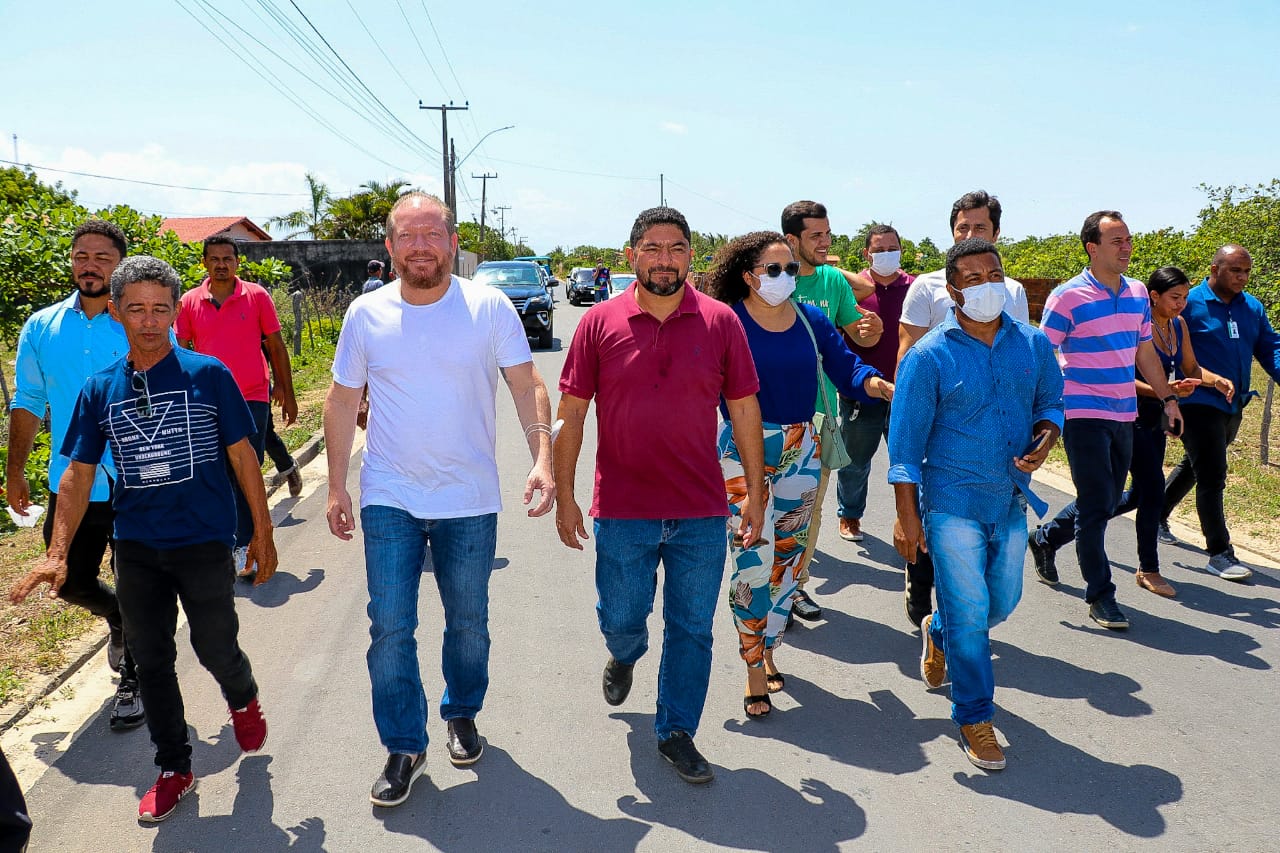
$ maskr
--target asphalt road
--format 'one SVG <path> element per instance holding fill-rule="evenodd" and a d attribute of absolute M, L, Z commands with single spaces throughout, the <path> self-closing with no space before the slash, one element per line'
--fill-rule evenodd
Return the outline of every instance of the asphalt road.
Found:
<path fill-rule="evenodd" d="M 364 655 L 367 637 L 362 549 L 329 536 L 324 521 L 324 457 L 309 466 L 304 496 L 275 505 L 281 571 L 268 585 L 240 594 L 241 637 L 260 684 L 271 733 L 263 754 L 241 757 L 215 683 L 194 659 L 181 628 L 179 665 L 200 785 L 168 821 L 155 827 L 135 822 L 137 801 L 156 776 L 146 729 L 115 735 L 106 728 L 110 687 L 101 654 L 46 708 L 6 735 L 4 744 L 28 784 L 34 851 L 586 851 L 925 849 L 1280 850 L 1275 831 L 1280 631 L 1280 572 L 1264 568 L 1249 585 L 1223 582 L 1200 571 L 1204 557 L 1193 548 L 1160 546 L 1167 576 L 1181 594 L 1169 601 L 1139 590 L 1132 581 L 1135 549 L 1131 520 L 1117 520 L 1108 538 L 1131 631 L 1110 633 L 1089 622 L 1073 555 L 1061 555 L 1062 588 L 1045 589 L 1028 569 L 1024 600 L 1009 622 L 994 631 L 999 729 L 1008 743 L 1008 770 L 991 775 L 968 764 L 957 744 L 945 691 L 926 692 L 918 673 L 919 639 L 903 615 L 902 576 L 891 546 L 892 501 L 881 454 L 860 546 L 837 539 L 834 499 L 827 504 L 813 587 L 827 619 L 793 629 L 776 658 L 788 681 L 767 721 L 746 721 L 740 704 L 744 679 L 727 605 L 718 613 L 711 689 L 697 742 L 717 769 L 714 783 L 696 788 L 680 781 L 656 752 L 652 731 L 660 622 L 653 618 L 654 650 L 638 664 L 633 695 L 617 710 L 604 704 L 598 684 L 606 653 L 595 623 L 592 552 L 569 552 L 555 538 L 550 518 L 528 520 L 518 500 L 529 461 L 509 397 L 500 389 L 498 450 L 506 503 L 491 586 L 491 689 L 478 725 L 488 744 L 482 761 L 465 771 L 448 765 L 438 716 L 440 609 L 430 578 L 424 578 L 418 639 L 431 710 L 428 770 L 404 805 L 388 810 L 371 807 L 366 794 L 385 759 L 373 728 Z M 534 358 L 553 390 L 564 356 L 558 343 Z M 566 344 L 583 309 L 560 302 L 556 329 Z M 588 430 L 578 493 L 589 495 L 594 426 Z M 1067 499 L 1045 487 L 1055 511 Z"/>

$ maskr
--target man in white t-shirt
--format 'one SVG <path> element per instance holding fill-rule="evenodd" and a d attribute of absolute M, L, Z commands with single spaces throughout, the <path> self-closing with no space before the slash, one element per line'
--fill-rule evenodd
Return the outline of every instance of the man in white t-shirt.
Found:
<path fill-rule="evenodd" d="M 944 269 L 917 276 L 904 299 L 899 326 L 899 363 L 914 343 L 945 319 L 954 303 L 947 291 Z M 999 200 L 982 189 L 964 194 L 954 202 L 950 216 L 950 224 L 955 243 L 970 238 L 979 238 L 994 243 L 999 239 L 1002 209 Z M 932 611 L 933 567 L 929 554 L 923 552 L 915 562 L 909 562 L 906 567 L 906 610 L 909 621 L 916 627 Z M 1006 275 L 1004 282 L 1006 297 L 1004 310 L 1017 321 L 1029 323 L 1028 301 L 1023 284 Z"/>
<path fill-rule="evenodd" d="M 496 548 L 496 523 L 501 501 L 495 452 L 496 390 L 499 372 L 507 382 L 534 461 L 523 491 L 526 505 L 538 490 L 542 497 L 529 516 L 545 515 L 554 505 L 549 396 L 534 365 L 523 326 L 510 300 L 501 291 L 451 275 L 458 239 L 452 211 L 435 196 L 414 192 L 399 197 L 388 218 L 386 244 L 401 280 L 356 299 L 348 309 L 335 355 L 323 419 L 330 477 L 326 516 L 332 534 L 349 541 L 356 523 L 346 483 L 362 388 L 369 387 L 368 438 L 362 461 L 360 514 L 370 597 L 371 643 L 367 657 L 372 685 L 374 721 L 389 757 L 369 796 L 376 807 L 403 803 L 425 766 L 426 706 L 414 634 L 417 625 L 419 579 L 428 557 L 445 612 L 442 667 L 446 687 L 439 711 L 448 728 L 447 747 L 451 764 L 464 767 L 478 760 L 484 747 L 474 724 L 488 687 L 488 583 Z"/>

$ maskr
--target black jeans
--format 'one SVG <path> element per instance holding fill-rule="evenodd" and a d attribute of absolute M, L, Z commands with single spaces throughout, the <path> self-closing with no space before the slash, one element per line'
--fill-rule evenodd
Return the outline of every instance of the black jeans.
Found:
<path fill-rule="evenodd" d="M 110 501 L 89 502 L 83 518 L 72 539 L 67 554 L 67 579 L 59 591 L 59 597 L 69 603 L 79 606 L 104 619 L 113 630 L 124 630 L 116 592 L 100 580 L 101 564 L 108 546 L 112 544 L 114 565 L 113 527 L 115 514 Z M 58 494 L 50 493 L 48 509 L 44 516 L 43 533 L 46 549 L 51 541 Z M 121 668 L 121 678 L 134 679 L 134 663 L 126 641 L 124 661 Z"/>
<path fill-rule="evenodd" d="M 4 755 L 0 752 L 0 853 L 19 853 L 26 850 L 32 827 L 32 823 L 21 787 Z"/>
<path fill-rule="evenodd" d="M 1037 541 L 1056 549 L 1075 539 L 1077 557 L 1086 586 L 1085 600 L 1089 603 L 1114 598 L 1116 588 L 1112 581 L 1109 559 L 1105 550 L 1105 536 L 1107 524 L 1119 505 L 1131 462 L 1133 439 L 1133 423 L 1089 418 L 1075 418 L 1066 420 L 1063 440 L 1078 498 L 1037 531 Z"/>
<path fill-rule="evenodd" d="M 1130 487 L 1123 495 L 1114 515 L 1120 515 L 1136 509 L 1137 513 L 1135 521 L 1139 567 L 1144 572 L 1159 573 L 1158 542 L 1158 529 L 1164 502 L 1164 487 L 1163 464 L 1167 439 L 1159 424 L 1158 411 L 1153 419 L 1141 418 L 1135 422 L 1132 457 L 1130 466 L 1131 480 Z"/>
<path fill-rule="evenodd" d="M 1184 430 L 1182 438 L 1185 456 L 1172 472 L 1165 484 L 1163 518 L 1167 519 L 1179 502 L 1195 487 L 1197 511 L 1208 554 L 1215 556 L 1232 550 L 1223 507 L 1223 493 L 1225 489 L 1227 470 L 1226 449 L 1238 434 L 1243 412 L 1229 413 L 1212 406 L 1194 404 L 1183 406 Z"/>
<path fill-rule="evenodd" d="M 264 438 L 264 447 L 266 455 L 271 458 L 278 472 L 283 473 L 290 470 L 295 466 L 295 462 L 282 439 L 275 431 L 273 413 L 269 410 L 266 432 Z"/>
<path fill-rule="evenodd" d="M 117 585 L 121 609 L 135 658 L 148 727 L 156 752 L 155 764 L 163 771 L 190 772 L 190 749 L 183 702 L 176 674 L 176 642 L 177 604 L 180 600 L 189 623 L 191 644 L 202 665 L 213 675 L 231 709 L 244 708 L 259 693 L 248 660 L 238 645 L 238 623 L 233 594 L 234 574 L 230 549 L 222 543 L 211 542 L 160 551 L 136 542 L 121 541 L 116 546 Z"/>
<path fill-rule="evenodd" d="M 232 466 L 228 460 L 227 467 L 228 473 L 232 481 L 236 504 L 237 518 L 237 526 L 235 543 L 237 547 L 247 546 L 253 535 L 252 516 L 247 501 L 242 492 Z M 265 452 L 265 440 L 271 417 L 270 402 L 247 401 L 248 407 L 255 421 L 256 432 L 248 437 L 256 453 L 259 465 L 263 463 Z"/>

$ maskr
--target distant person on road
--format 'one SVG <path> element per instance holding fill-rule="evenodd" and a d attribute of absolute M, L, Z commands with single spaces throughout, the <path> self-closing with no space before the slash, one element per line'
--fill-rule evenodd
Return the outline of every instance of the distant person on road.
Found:
<path fill-rule="evenodd" d="M 257 430 L 250 440 L 261 465 L 265 452 L 265 439 L 273 400 L 281 405 L 286 428 L 297 420 L 297 408 L 288 353 L 281 334 L 281 325 L 270 293 L 261 285 L 238 278 L 239 254 L 235 240 L 222 234 L 205 240 L 202 258 L 209 276 L 198 286 L 182 295 L 175 328 L 179 343 L 186 348 L 217 357 L 231 370 L 254 418 Z M 247 546 L 252 536 L 251 515 L 245 495 L 237 489 L 237 532 L 234 556 L 236 576 L 248 579 L 253 575 L 246 560 Z"/>
<path fill-rule="evenodd" d="M 494 561 L 501 496 L 495 452 L 496 390 L 499 374 L 508 386 L 534 462 L 523 489 L 525 505 L 537 490 L 542 497 L 529 516 L 548 514 L 556 498 L 551 470 L 550 405 L 545 385 L 536 370 L 520 318 L 502 291 L 451 275 L 458 243 L 454 214 L 440 199 L 418 191 L 401 195 L 388 215 L 386 245 L 402 277 L 399 284 L 356 299 L 347 311 L 338 343 L 324 416 L 329 488 L 326 516 L 333 535 L 350 541 L 356 520 L 346 484 L 362 389 L 367 385 L 369 398 L 368 435 L 360 476 L 361 516 L 369 594 L 370 644 L 368 655 L 375 726 L 389 756 L 369 795 L 374 806 L 395 806 L 405 801 L 425 765 L 427 709 L 415 638 L 420 580 L 426 563 L 434 574 L 444 613 L 442 667 L 445 683 L 439 714 L 447 725 L 447 752 L 453 766 L 470 766 L 482 756 L 483 744 L 475 724 L 488 688 L 488 584 Z"/>
<path fill-rule="evenodd" d="M 1190 340 L 1203 367 L 1222 375 L 1232 386 L 1234 396 L 1205 382 L 1188 397 L 1182 407 L 1186 421 L 1182 440 L 1186 454 L 1166 481 L 1163 514 L 1167 529 L 1167 518 L 1194 485 L 1197 512 L 1209 556 L 1206 571 L 1222 579 L 1240 581 L 1252 577 L 1252 570 L 1235 557 L 1222 503 L 1227 473 L 1226 448 L 1235 440 L 1245 408 L 1258 393 L 1251 388 L 1251 369 L 1255 360 L 1272 379 L 1280 383 L 1280 336 L 1272 327 L 1264 305 L 1246 289 L 1252 269 L 1252 257 L 1242 245 L 1227 244 L 1215 253 L 1209 275 L 1190 291 L 1184 314 Z"/>
<path fill-rule="evenodd" d="M 896 371 L 898 348 L 898 328 L 903 302 L 914 277 L 901 269 L 901 241 L 897 230 L 890 225 L 876 224 L 867 230 L 863 254 L 870 267 L 861 274 L 871 288 L 868 295 L 859 300 L 858 307 L 879 317 L 883 326 L 883 333 L 877 342 L 869 346 L 853 343 L 850 349 L 865 362 L 878 370 L 887 380 L 892 381 Z M 851 462 L 837 472 L 837 491 L 840 538 L 855 542 L 863 541 L 861 522 L 866 510 L 869 478 L 872 461 L 888 431 L 890 402 L 876 398 L 866 401 L 854 400 L 840 394 L 841 435 Z"/>
<path fill-rule="evenodd" d="M 881 338 L 883 325 L 879 317 L 858 307 L 855 294 L 844 272 L 826 263 L 832 237 L 827 208 L 818 202 L 804 200 L 792 203 L 782 210 L 781 229 L 800 267 L 796 280 L 795 301 L 819 308 L 836 327 L 842 329 L 854 343 L 873 347 Z M 831 473 L 830 469 L 822 467 L 803 555 L 796 574 L 798 584 L 792 609 L 795 616 L 808 621 L 820 620 L 822 611 L 805 590 L 809 577 L 809 566 L 815 551 L 820 529 L 823 504 Z M 838 406 L 836 389 L 829 379 L 823 378 L 825 389 L 832 406 Z M 814 405 L 818 412 L 824 411 L 824 403 L 819 398 Z M 827 415 L 835 418 L 839 411 L 832 409 Z"/>
<path fill-rule="evenodd" d="M 954 304 L 947 288 L 945 269 L 919 275 L 911 284 L 904 299 L 898 330 L 898 357 L 899 364 L 909 348 L 927 332 L 945 320 Z M 998 199 L 983 190 L 976 190 L 963 195 L 952 204 L 949 221 L 954 243 L 969 238 L 985 239 L 993 243 L 998 242 L 1001 227 L 1002 207 Z M 915 627 L 933 610 L 933 566 L 929 552 L 922 552 L 917 562 L 909 562 L 905 568 L 905 605 L 908 621 Z M 1030 323 L 1026 291 L 1021 283 L 1006 275 L 1003 279 L 1005 296 L 1004 311 L 1019 322 Z"/>
<path fill-rule="evenodd" d="M 384 268 L 384 264 L 378 260 L 370 260 L 367 265 L 367 279 L 364 283 L 362 289 L 362 294 L 366 294 L 378 289 L 389 282 L 383 280 Z"/>
<path fill-rule="evenodd" d="M 890 470 L 898 516 L 894 542 L 903 559 L 914 561 L 920 551 L 932 551 L 938 595 L 938 609 L 922 620 L 921 676 L 929 690 L 941 687 L 950 671 L 953 721 L 960 727 L 960 741 L 971 764 L 987 770 L 1003 770 L 1006 760 L 993 730 L 994 680 L 989 631 L 1009 617 L 1021 597 L 1028 505 L 1041 517 L 1049 507 L 1030 490 L 1031 474 L 1043 464 L 1063 425 L 1063 379 L 1049 341 L 1039 330 L 1015 320 L 1006 311 L 1002 264 L 994 244 L 972 238 L 959 241 L 948 251 L 945 275 L 954 306 L 941 324 L 920 339 L 898 366 L 897 399 L 891 415 L 889 442 Z"/>
<path fill-rule="evenodd" d="M 1063 441 L 1077 495 L 1075 502 L 1029 535 L 1029 543 L 1038 576 L 1050 585 L 1058 581 L 1053 552 L 1074 534 L 1077 557 L 1086 586 L 1085 597 L 1091 620 L 1110 630 L 1126 630 L 1130 623 L 1117 603 L 1110 562 L 1105 549 L 1105 529 L 1121 500 L 1132 457 L 1133 424 L 1138 412 L 1134 376 L 1135 366 L 1160 401 L 1169 432 L 1179 434 L 1183 423 L 1177 398 L 1152 342 L 1150 297 L 1142 282 L 1126 277 L 1133 246 L 1129 230 L 1119 211 L 1105 210 L 1090 214 L 1082 224 L 1081 237 L 1090 265 L 1079 275 L 1053 289 L 1046 301 L 1040 327 L 1057 349 L 1065 380 L 1065 423 Z"/>
<path fill-rule="evenodd" d="M 747 685 L 743 703 L 748 718 L 762 718 L 773 711 L 769 694 L 784 689 L 785 679 L 773 661 L 791 611 L 796 584 L 794 575 L 801 558 L 820 476 L 819 437 L 813 422 L 820 375 L 831 380 L 842 394 L 860 401 L 891 399 L 893 386 L 851 352 L 837 330 L 819 308 L 792 300 L 798 266 L 782 234 L 761 230 L 731 240 L 718 253 L 708 279 L 709 296 L 730 305 L 744 327 L 760 384 L 758 397 L 764 433 L 764 471 L 766 490 L 762 536 L 749 548 L 737 535 L 730 538 L 730 553 L 734 566 L 729 588 L 729 604 L 739 636 L 739 652 L 747 667 Z M 734 438 L 734 425 L 727 407 L 721 404 L 723 423 L 718 442 L 731 519 L 739 516 L 748 500 L 746 472 Z"/>
<path fill-rule="evenodd" d="M 278 563 L 257 455 L 249 440 L 256 426 L 230 371 L 218 359 L 174 347 L 170 335 L 182 283 L 169 264 L 146 255 L 121 260 L 111 277 L 110 313 L 123 324 L 128 342 L 127 356 L 91 376 L 81 391 L 61 451 L 72 460 L 62 478 L 52 541 L 45 557 L 10 595 L 19 602 L 44 582 L 57 594 L 67 577 L 70 546 L 86 512 L 95 475 L 109 445 L 120 476 L 114 493 L 117 593 L 147 712 L 146 718 L 161 774 L 139 804 L 140 821 L 163 821 L 194 786 L 188 730 L 176 672 L 175 635 L 178 603 L 188 618 L 192 646 L 228 702 L 237 743 L 244 752 L 258 752 L 266 740 L 267 728 L 249 661 L 238 644 L 238 625 L 233 592 L 232 550 L 236 526 L 235 500 L 228 471 L 233 470 L 253 514 L 254 535 L 247 549 L 259 585 L 271 578 Z"/>
<path fill-rule="evenodd" d="M 605 301 L 609 298 L 609 291 L 611 276 L 610 271 L 608 267 L 601 266 L 596 269 L 594 279 L 596 288 L 595 301 L 597 303 Z"/>
<path fill-rule="evenodd" d="M 1131 484 L 1113 513 L 1113 518 L 1136 509 L 1137 551 L 1139 566 L 1135 579 L 1138 586 L 1163 597 L 1175 597 L 1176 589 L 1161 575 L 1158 553 L 1159 522 L 1165 499 L 1164 461 L 1166 448 L 1166 436 L 1161 417 L 1162 405 L 1153 388 L 1136 371 L 1137 416 L 1133 424 L 1133 447 L 1129 469 Z M 1180 401 L 1190 395 L 1201 385 L 1217 390 L 1229 402 L 1234 396 L 1233 382 L 1199 366 L 1191 344 L 1186 324 L 1179 319 L 1187 300 L 1189 285 L 1186 275 L 1177 267 L 1163 267 L 1153 273 L 1146 284 L 1150 298 L 1153 341 L 1164 374 Z M 1051 553 L 1074 539 L 1078 506 L 1073 502 L 1059 514 L 1066 521 L 1055 528 L 1056 536 L 1042 545 L 1037 541 L 1032 545 L 1040 554 L 1037 564 L 1038 580 L 1053 587 L 1058 580 Z"/>
<path fill-rule="evenodd" d="M 22 517 L 32 508 L 25 469 L 47 408 L 50 418 L 50 456 L 47 474 L 50 496 L 42 527 L 46 549 L 51 541 L 61 479 L 71 460 L 61 450 L 81 387 L 92 374 L 118 361 L 128 349 L 124 328 L 108 311 L 110 276 L 128 251 L 125 234 L 116 224 L 91 218 L 74 230 L 71 246 L 71 272 L 76 291 L 65 299 L 33 314 L 21 328 L 15 364 L 16 392 L 11 405 L 6 480 L 8 505 Z M 67 553 L 67 576 L 58 596 L 105 619 L 109 629 L 108 664 L 120 677 L 108 724 L 116 732 L 138 727 L 145 719 L 133 657 L 128 647 L 116 591 L 99 580 L 101 564 L 108 545 L 114 552 L 112 490 L 118 474 L 109 453 L 95 471 L 86 512 Z"/>
<path fill-rule="evenodd" d="M 592 399 L 596 401 L 597 435 L 596 474 L 590 513 L 595 518 L 597 615 L 609 656 L 601 682 L 606 703 L 619 706 L 629 694 L 635 665 L 648 649 L 647 617 L 652 610 L 660 563 L 664 573 L 664 625 L 655 726 L 659 752 L 687 783 L 706 783 L 714 777 L 711 768 L 694 743 L 707 692 L 712 653 L 712 623 L 725 567 L 727 501 L 716 448 L 717 406 L 724 398 L 746 483 L 739 530 L 746 548 L 761 536 L 765 504 L 760 409 L 755 395 L 759 385 L 743 326 L 731 309 L 688 286 L 691 232 L 683 215 L 669 207 L 645 209 L 635 220 L 626 253 L 637 280 L 636 286 L 583 315 L 570 346 L 560 381 L 559 418 L 564 421 L 555 446 L 558 536 L 566 546 L 580 550 L 587 533 L 573 487 L 586 415 Z"/>

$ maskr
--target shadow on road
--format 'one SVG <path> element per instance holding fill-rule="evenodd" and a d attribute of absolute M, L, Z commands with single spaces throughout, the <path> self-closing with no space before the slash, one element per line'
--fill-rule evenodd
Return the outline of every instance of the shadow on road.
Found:
<path fill-rule="evenodd" d="M 918 719 L 904 703 L 888 690 L 871 691 L 870 702 L 837 696 L 808 681 L 788 674 L 784 693 L 799 703 L 801 707 L 786 710 L 774 709 L 766 721 L 730 720 L 723 724 L 726 730 L 737 734 L 787 743 L 812 753 L 825 755 L 843 764 L 895 775 L 917 772 L 928 764 L 922 745 L 940 737 L 954 735 L 954 727 L 948 719 Z M 940 711 L 949 706 L 939 704 Z"/>
<path fill-rule="evenodd" d="M 824 621 L 815 629 L 807 629 L 799 620 L 784 636 L 784 643 L 777 654 L 778 667 L 786 674 L 787 670 L 785 659 L 789 645 L 848 664 L 894 663 L 907 678 L 918 679 L 919 641 L 910 634 L 894 629 L 881 622 L 866 620 L 826 607 L 823 612 Z"/>
<path fill-rule="evenodd" d="M 316 589 L 325 578 L 325 570 L 320 568 L 311 568 L 304 579 L 286 571 L 279 571 L 260 586 L 254 586 L 246 582 L 237 582 L 235 586 L 235 594 L 237 598 L 247 600 L 258 606 L 272 608 L 286 604 L 293 596 L 308 593 Z"/>
<path fill-rule="evenodd" d="M 308 818 L 289 828 L 281 828 L 272 822 L 274 803 L 269 768 L 272 756 L 259 755 L 245 757 L 236 772 L 238 786 L 231 814 L 202 817 L 198 816 L 199 787 L 184 799 L 182 806 L 182 819 L 155 824 L 156 837 L 152 846 L 153 853 L 175 853 L 206 848 L 211 839 L 219 839 L 225 850 L 282 851 L 305 851 L 309 853 L 323 853 L 326 836 L 324 821 L 318 817 Z"/>
<path fill-rule="evenodd" d="M 524 770 L 503 750 L 487 743 L 483 758 L 474 768 L 474 780 L 441 790 L 429 774 L 418 780 L 408 801 L 394 809 L 370 808 L 389 832 L 422 838 L 439 850 L 465 852 L 517 849 L 528 851 L 602 850 L 615 851 L 634 850 L 650 828 L 644 824 L 627 818 L 601 818 L 572 806 L 558 790 Z M 429 771 L 437 775 L 463 773 L 446 765 Z"/>
<path fill-rule="evenodd" d="M 1009 763 L 1007 771 L 988 774 L 974 768 L 967 773 L 957 772 L 954 776 L 956 782 L 978 793 L 1022 803 L 1047 812 L 1062 814 L 1096 815 L 1118 830 L 1132 836 L 1154 839 L 1166 831 L 1166 822 L 1158 808 L 1180 801 L 1183 795 L 1183 786 L 1179 777 L 1163 769 L 1146 764 L 1129 766 L 1110 763 L 1053 737 L 1020 717 L 1002 712 L 994 722 L 1010 743 L 1006 753 Z M 967 766 L 957 741 L 956 761 Z"/>
<path fill-rule="evenodd" d="M 752 768 L 729 770 L 712 764 L 716 774 L 714 782 L 694 787 L 681 780 L 657 751 L 653 728 L 653 715 L 614 713 L 609 716 L 626 722 L 632 728 L 627 737 L 633 776 L 642 796 L 627 795 L 618 800 L 618 809 L 640 820 L 672 827 L 706 843 L 747 850 L 801 850 L 811 853 L 837 850 L 840 843 L 861 836 L 866 830 L 866 812 L 848 795 L 815 778 L 803 779 L 798 790 L 774 778 L 765 771 Z"/>
<path fill-rule="evenodd" d="M 1143 686 L 1127 675 L 1114 672 L 1103 673 L 1085 669 L 1055 657 L 1037 655 L 1010 644 L 993 640 L 990 647 L 997 658 L 995 666 L 997 684 L 1002 688 L 1010 688 L 1050 698 L 1086 700 L 1091 707 L 1108 714 L 1121 717 L 1137 717 L 1151 715 L 1154 709 L 1135 695 Z"/>

